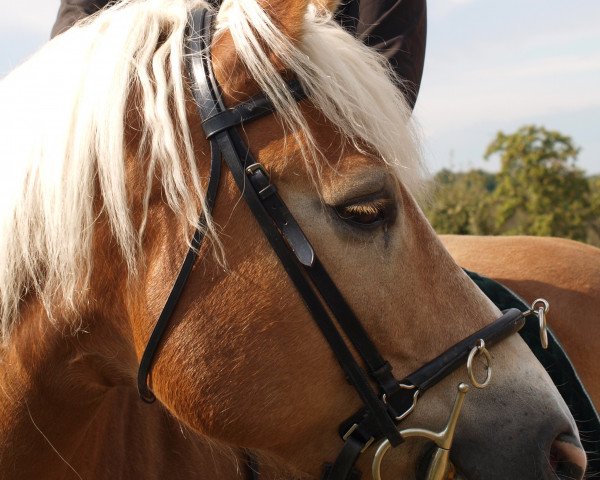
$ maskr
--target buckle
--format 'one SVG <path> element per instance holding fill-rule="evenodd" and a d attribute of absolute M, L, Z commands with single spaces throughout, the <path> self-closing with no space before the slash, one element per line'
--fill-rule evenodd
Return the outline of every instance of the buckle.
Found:
<path fill-rule="evenodd" d="M 260 171 L 267 179 L 271 178 L 263 166 L 259 163 L 254 163 L 246 167 L 245 171 L 247 175 L 253 175 L 258 171 Z"/>
<path fill-rule="evenodd" d="M 347 441 L 348 439 L 358 427 L 358 423 L 354 423 L 349 429 L 342 437 L 343 441 Z M 374 437 L 370 437 L 370 439 L 365 443 L 363 447 L 360 451 L 360 453 L 364 453 L 371 445 L 374 441 L 375 439 Z"/>
<path fill-rule="evenodd" d="M 420 394 L 420 390 L 414 385 L 410 384 L 405 384 L 399 383 L 398 385 L 401 390 L 414 390 L 412 399 L 412 403 L 406 411 L 405 411 L 397 417 L 393 407 L 389 404 L 387 399 L 387 395 L 384 393 L 382 397 L 382 401 L 391 409 L 396 421 L 400 421 L 407 417 L 415 408 Z"/>

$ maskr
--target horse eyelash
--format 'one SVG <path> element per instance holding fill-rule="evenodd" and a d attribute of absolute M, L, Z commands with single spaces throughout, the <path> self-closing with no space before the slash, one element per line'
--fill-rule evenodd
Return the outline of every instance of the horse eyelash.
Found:
<path fill-rule="evenodd" d="M 383 199 L 379 199 L 365 203 L 360 203 L 352 204 L 344 206 L 339 209 L 348 213 L 353 214 L 376 214 L 380 212 L 385 209 L 389 205 L 389 201 Z"/>

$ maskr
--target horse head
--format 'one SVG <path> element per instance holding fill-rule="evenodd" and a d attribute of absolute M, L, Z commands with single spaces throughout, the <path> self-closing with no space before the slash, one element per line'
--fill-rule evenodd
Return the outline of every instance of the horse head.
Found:
<path fill-rule="evenodd" d="M 384 60 L 330 21 L 332 4 L 312 4 L 305 0 L 225 1 L 218 14 L 212 43 L 206 51 L 187 52 L 183 41 L 199 33 L 186 27 L 191 10 L 207 7 L 198 1 L 126 1 L 56 39 L 31 62 L 9 77 L 4 91 L 12 93 L 44 63 L 59 59 L 68 73 L 51 73 L 49 83 L 57 89 L 63 74 L 74 89 L 55 94 L 65 106 L 34 92 L 23 117 L 35 142 L 16 142 L 15 151 L 28 151 L 27 164 L 11 176 L 2 239 L 3 328 L 7 357 L 37 365 L 35 378 L 43 382 L 41 364 L 51 356 L 85 368 L 63 378 L 61 385 L 97 401 L 119 393 L 132 401 L 138 363 L 175 280 L 201 212 L 204 242 L 156 353 L 148 382 L 161 405 L 135 407 L 136 416 L 165 408 L 203 442 L 218 449 L 243 448 L 257 457 L 264 476 L 317 478 L 342 448 L 338 427 L 363 405 L 251 212 L 242 200 L 232 172 L 224 168 L 212 212 L 205 202 L 213 146 L 206 138 L 193 94 L 193 75 L 184 68 L 191 56 L 211 63 L 225 105 L 232 107 L 263 92 L 275 112 L 238 127 L 237 132 L 270 179 L 374 345 L 391 366 L 397 378 L 403 378 L 502 315 L 446 252 L 416 203 L 423 186 L 418 140 L 408 109 Z M 458 420 L 450 460 L 463 479 L 581 478 L 586 465 L 574 421 L 549 377 L 520 338 L 514 334 L 489 349 L 493 380 L 487 388 L 469 392 Z M 449 415 L 459 382 L 468 380 L 466 368 L 459 368 L 422 395 L 398 428 L 440 430 Z M 430 445 L 425 438 L 407 438 L 382 463 L 383 478 L 415 478 Z M 298 102 L 287 89 L 290 78 L 299 80 L 306 97 Z M 356 463 L 360 471 L 370 472 L 371 448 Z M 32 338 L 39 338 L 44 347 L 31 352 Z M 38 118 L 55 121 L 52 127 L 36 123 Z M 72 386 L 86 380 L 85 389 Z"/>

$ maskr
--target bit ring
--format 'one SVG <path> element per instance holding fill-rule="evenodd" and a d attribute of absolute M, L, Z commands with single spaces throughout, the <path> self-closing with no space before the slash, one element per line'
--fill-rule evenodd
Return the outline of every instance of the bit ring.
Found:
<path fill-rule="evenodd" d="M 467 369 L 470 381 L 473 386 L 480 389 L 487 387 L 491 380 L 492 375 L 491 362 L 491 356 L 489 352 L 485 347 L 485 343 L 483 339 L 479 339 L 469 354 L 467 361 Z M 482 355 L 485 360 L 487 373 L 484 381 L 480 382 L 476 379 L 473 368 L 473 361 L 477 355 Z"/>

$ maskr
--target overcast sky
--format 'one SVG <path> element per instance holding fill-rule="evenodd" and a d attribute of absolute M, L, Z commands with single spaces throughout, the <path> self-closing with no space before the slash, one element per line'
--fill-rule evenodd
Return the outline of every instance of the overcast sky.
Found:
<path fill-rule="evenodd" d="M 569 135 L 582 149 L 578 164 L 591 173 L 600 173 L 600 0 L 565 1 L 561 0 L 430 0 L 428 4 L 429 14 L 428 39 L 425 72 L 415 113 L 425 136 L 425 149 L 430 170 L 436 171 L 444 167 L 459 169 L 480 167 L 492 170 L 498 166 L 482 160 L 482 152 L 499 129 L 510 132 L 527 123 L 541 124 Z M 3 76 L 46 41 L 58 7 L 58 0 L 0 0 L 0 76 Z"/>

